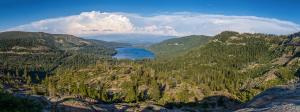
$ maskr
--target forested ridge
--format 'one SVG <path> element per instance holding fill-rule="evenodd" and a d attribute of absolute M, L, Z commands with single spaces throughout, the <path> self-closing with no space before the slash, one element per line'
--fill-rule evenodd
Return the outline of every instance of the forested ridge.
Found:
<path fill-rule="evenodd" d="M 209 110 L 217 107 L 226 110 L 238 105 L 249 100 L 254 96 L 268 88 L 281 84 L 286 84 L 295 81 L 299 74 L 299 47 L 295 44 L 300 42 L 299 36 L 291 35 L 276 35 L 241 33 L 226 31 L 212 37 L 197 37 L 182 38 L 183 43 L 190 43 L 188 48 L 184 48 L 180 47 L 176 50 L 164 51 L 164 56 L 173 55 L 178 55 L 166 58 L 162 61 L 160 58 L 152 60 L 118 60 L 110 58 L 114 51 L 109 47 L 104 52 L 100 52 L 92 46 L 83 47 L 76 50 L 68 44 L 63 47 L 46 47 L 52 49 L 42 54 L 33 53 L 27 50 L 29 53 L 21 54 L 9 52 L 15 45 L 11 44 L 4 45 L 0 58 L 0 63 L 3 63 L 3 72 L 1 77 L 2 85 L 6 88 L 13 88 L 12 90 L 20 88 L 29 88 L 28 94 L 35 94 L 47 96 L 55 98 L 56 97 L 72 96 L 78 98 L 91 98 L 102 103 L 136 103 L 149 102 L 169 108 L 176 106 L 179 108 L 183 106 L 189 106 L 194 109 L 199 110 Z M 42 77 L 38 72 L 28 77 L 34 71 L 40 71 L 46 72 Z M 176 45 L 180 45 L 182 41 L 175 40 Z M 164 45 L 168 42 L 174 43 L 173 40 L 167 41 L 160 45 Z M 210 98 L 213 96 L 221 96 L 216 98 Z M 24 51 L 17 51 L 11 50 L 15 52 L 26 52 Z M 43 43 L 42 46 L 48 46 Z"/>
<path fill-rule="evenodd" d="M 183 54 L 189 51 L 189 50 L 204 44 L 208 42 L 209 39 L 212 39 L 208 36 L 198 35 L 193 35 L 184 37 L 169 39 L 159 43 L 155 44 L 152 45 L 148 47 L 148 49 L 154 52 L 158 58 L 163 59 L 167 57 L 167 58 L 171 57 L 175 57 L 179 55 Z"/>
<path fill-rule="evenodd" d="M 94 63 L 96 59 L 105 58 L 109 58 L 117 52 L 113 49 L 122 46 L 126 46 L 127 44 L 116 43 L 112 42 L 107 42 L 96 40 L 90 40 L 84 39 L 70 35 L 60 34 L 51 34 L 40 32 L 28 32 L 13 31 L 9 32 L 4 32 L 0 33 L 0 70 L 6 74 L 9 72 L 14 75 L 23 73 L 23 71 L 34 72 L 44 73 L 43 76 L 47 73 L 54 71 L 58 66 L 70 66 L 68 65 L 77 66 L 84 66 L 91 63 Z"/>
<path fill-rule="evenodd" d="M 292 66 L 286 66 L 282 67 L 282 65 L 276 63 L 278 58 L 285 54 L 292 55 L 299 51 L 294 51 L 296 47 L 294 46 L 286 46 L 281 43 L 287 40 L 287 36 L 279 36 L 259 34 L 239 34 L 235 32 L 223 32 L 213 38 L 210 42 L 205 45 L 190 51 L 184 55 L 165 62 L 155 62 L 152 66 L 157 71 L 163 71 L 170 75 L 165 78 L 175 77 L 173 78 L 180 77 L 180 81 L 192 84 L 199 85 L 208 89 L 203 91 L 220 91 L 231 94 L 232 96 L 241 101 L 246 101 L 248 100 L 261 91 L 271 86 L 269 82 L 264 82 L 257 87 L 244 89 L 247 83 L 251 82 L 256 78 L 264 75 L 275 68 L 280 78 L 273 80 L 275 84 L 281 84 L 288 80 L 292 79 L 298 69 L 298 65 Z M 212 94 L 208 92 L 207 95 Z"/>

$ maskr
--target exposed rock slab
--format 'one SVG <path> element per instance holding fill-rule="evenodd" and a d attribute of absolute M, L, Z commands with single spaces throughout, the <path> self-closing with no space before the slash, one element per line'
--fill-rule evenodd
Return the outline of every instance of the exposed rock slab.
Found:
<path fill-rule="evenodd" d="M 262 112 L 260 111 L 267 112 L 300 112 L 300 84 L 298 83 L 293 85 L 280 86 L 274 87 L 267 90 L 258 95 L 252 100 L 245 104 L 243 109 L 240 109 L 235 112 Z"/>

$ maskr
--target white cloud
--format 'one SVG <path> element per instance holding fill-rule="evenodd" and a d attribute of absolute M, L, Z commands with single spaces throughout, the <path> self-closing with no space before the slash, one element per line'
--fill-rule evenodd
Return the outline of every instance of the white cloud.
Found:
<path fill-rule="evenodd" d="M 38 31 L 52 33 L 64 33 L 76 35 L 81 36 L 100 35 L 107 34 L 129 34 L 133 33 L 142 34 L 167 35 L 179 36 L 196 34 L 209 35 L 214 35 L 223 31 L 228 30 L 236 31 L 241 32 L 260 33 L 283 34 L 287 34 L 295 32 L 300 31 L 300 26 L 292 22 L 275 19 L 266 18 L 251 16 L 235 16 L 215 15 L 192 13 L 179 13 L 165 14 L 150 16 L 143 16 L 135 14 L 129 13 L 103 13 L 95 11 L 89 12 L 83 12 L 78 15 L 56 18 L 42 20 L 23 25 L 17 26 L 7 30 L 34 31 Z"/>

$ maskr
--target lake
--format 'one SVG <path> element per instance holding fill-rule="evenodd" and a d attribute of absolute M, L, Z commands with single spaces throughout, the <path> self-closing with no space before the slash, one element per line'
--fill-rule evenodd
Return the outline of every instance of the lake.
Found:
<path fill-rule="evenodd" d="M 140 60 L 143 59 L 153 59 L 155 57 L 154 53 L 151 52 L 151 51 L 141 48 L 125 47 L 123 48 L 117 48 L 117 50 L 116 48 L 117 54 L 113 56 L 113 58 L 122 59 Z"/>

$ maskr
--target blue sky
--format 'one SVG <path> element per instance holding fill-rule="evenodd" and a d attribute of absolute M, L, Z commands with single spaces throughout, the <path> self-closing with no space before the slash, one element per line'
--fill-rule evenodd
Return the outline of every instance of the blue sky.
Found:
<path fill-rule="evenodd" d="M 0 18 L 0 30 L 4 30 L 9 28 L 13 28 L 20 25 L 24 25 L 29 24 L 36 21 L 52 18 L 65 17 L 73 15 L 78 15 L 84 12 L 98 11 L 100 13 L 104 12 L 113 13 L 119 12 L 126 13 L 122 15 L 128 18 L 135 25 L 140 23 L 133 21 L 138 17 L 128 17 L 128 15 L 137 14 L 145 18 L 149 16 L 157 15 L 161 15 L 172 14 L 179 12 L 187 12 L 192 13 L 189 15 L 200 14 L 218 15 L 229 16 L 252 16 L 266 18 L 270 19 L 274 18 L 286 22 L 291 22 L 296 24 L 300 24 L 300 17 L 299 8 L 300 0 L 0 0 L 0 14 L 3 14 Z M 158 25 L 154 27 L 163 27 L 167 29 L 173 25 L 158 26 Z M 181 29 L 174 28 L 177 31 Z M 26 31 L 30 28 L 26 27 Z M 152 24 L 159 24 L 157 22 Z M 279 24 L 285 27 L 285 25 Z M 295 30 L 289 30 L 290 32 Z M 267 32 L 266 30 L 261 32 Z M 48 29 L 49 23 L 47 27 Z"/>

